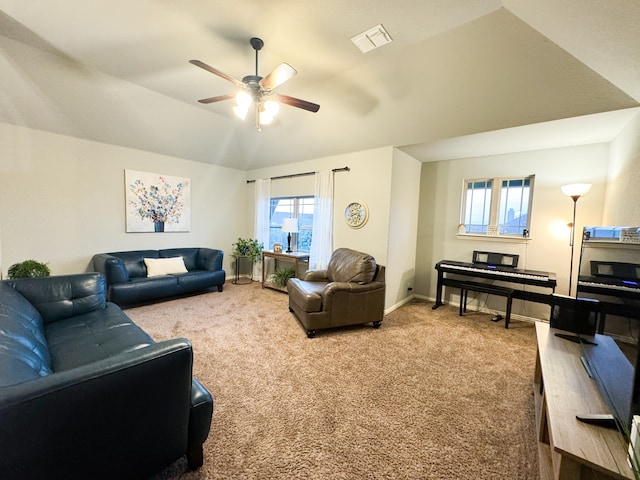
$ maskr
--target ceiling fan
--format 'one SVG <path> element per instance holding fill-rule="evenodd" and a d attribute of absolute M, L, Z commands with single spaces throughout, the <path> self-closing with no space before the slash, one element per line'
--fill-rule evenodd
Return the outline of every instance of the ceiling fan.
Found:
<path fill-rule="evenodd" d="M 321 107 L 317 104 L 282 94 L 273 93 L 273 89 L 293 77 L 297 72 L 294 68 L 283 62 L 264 78 L 258 75 L 258 53 L 265 44 L 260 38 L 252 37 L 249 42 L 255 51 L 255 75 L 247 75 L 240 81 L 210 66 L 199 60 L 189 60 L 190 63 L 210 72 L 232 83 L 241 89 L 237 94 L 228 94 L 197 100 L 201 103 L 207 104 L 236 98 L 237 105 L 233 108 L 236 115 L 244 120 L 252 103 L 255 103 L 256 119 L 256 129 L 261 131 L 261 125 L 270 123 L 278 112 L 280 103 L 303 109 L 315 113 Z"/>

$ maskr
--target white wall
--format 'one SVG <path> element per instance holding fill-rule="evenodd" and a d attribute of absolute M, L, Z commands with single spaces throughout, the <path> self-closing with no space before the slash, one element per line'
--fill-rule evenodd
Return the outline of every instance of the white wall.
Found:
<path fill-rule="evenodd" d="M 350 172 L 336 172 L 334 176 L 334 248 L 345 247 L 367 252 L 373 255 L 377 261 L 384 264 L 387 259 L 387 238 L 388 230 L 392 147 L 383 148 L 324 158 L 281 166 L 254 170 L 247 172 L 247 179 L 255 179 L 327 170 L 349 166 Z M 296 177 L 271 181 L 271 196 L 302 195 L 314 195 L 314 176 Z M 369 220 L 363 228 L 355 230 L 348 227 L 344 219 L 344 210 L 347 204 L 354 200 L 362 200 L 368 205 L 370 213 Z M 253 235 L 254 201 L 254 184 L 250 183 L 247 186 L 247 219 L 251 220 L 246 234 Z"/>
<path fill-rule="evenodd" d="M 28 259 L 35 259 L 49 264 L 53 274 L 77 273 L 87 270 L 93 254 L 112 251 L 191 246 L 219 248 L 229 253 L 233 242 L 244 230 L 245 199 L 245 172 L 122 147 L 0 123 L 0 242 L 3 275 L 13 263 Z M 191 178 L 191 233 L 125 233 L 125 194 L 124 169 L 129 169 Z M 230 255 L 225 256 L 225 267 L 229 273 Z"/>
<path fill-rule="evenodd" d="M 610 145 L 610 155 L 609 182 L 606 193 L 603 225 L 632 226 L 640 226 L 640 112 L 635 117 Z"/>
<path fill-rule="evenodd" d="M 566 224 L 572 220 L 573 202 L 561 192 L 560 186 L 569 183 L 593 183 L 592 190 L 578 201 L 576 225 L 579 233 L 584 225 L 596 225 L 602 223 L 607 174 L 608 144 L 590 145 L 430 163 L 422 165 L 415 293 L 435 299 L 437 279 L 435 264 L 441 260 L 471 261 L 472 250 L 482 250 L 520 254 L 519 268 L 556 272 L 558 282 L 557 293 L 567 294 L 570 263 L 569 231 Z M 498 239 L 463 238 L 456 235 L 460 214 L 463 178 L 526 176 L 536 174 L 532 209 L 531 238 L 527 240 L 506 241 Z M 537 318 L 548 315 L 548 307 L 541 309 L 535 304 L 515 302 L 513 312 Z M 490 298 L 488 306 L 504 311 L 504 299 Z M 577 276 L 580 242 L 577 234 L 574 276 Z M 450 291 L 444 301 L 452 300 Z M 457 294 L 453 300 L 457 303 Z"/>
<path fill-rule="evenodd" d="M 391 304 L 396 305 L 403 303 L 412 293 L 408 289 L 413 287 L 415 280 L 415 262 L 417 243 L 417 234 L 421 163 L 400 150 L 394 148 L 391 185 L 391 196 L 388 255 L 387 296 Z"/>

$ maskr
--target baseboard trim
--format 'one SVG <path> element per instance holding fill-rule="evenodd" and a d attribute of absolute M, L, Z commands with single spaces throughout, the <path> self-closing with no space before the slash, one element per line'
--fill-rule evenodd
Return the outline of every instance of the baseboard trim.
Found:
<path fill-rule="evenodd" d="M 404 305 L 410 302 L 414 297 L 414 295 L 412 294 L 398 302 L 392 306 L 384 310 L 384 315 L 386 315 L 394 311 Z"/>

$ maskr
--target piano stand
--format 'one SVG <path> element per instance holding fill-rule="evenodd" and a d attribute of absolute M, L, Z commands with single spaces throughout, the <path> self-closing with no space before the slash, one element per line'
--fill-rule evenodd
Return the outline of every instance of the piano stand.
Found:
<path fill-rule="evenodd" d="M 460 297 L 459 315 L 462 316 L 465 311 L 466 313 L 468 291 L 473 291 L 495 295 L 507 297 L 507 302 L 505 320 L 505 328 L 508 328 L 510 320 L 513 296 L 515 290 L 507 287 L 498 286 L 490 284 L 485 284 L 470 282 L 464 282 L 459 285 L 461 290 Z M 499 314 L 494 321 L 498 321 L 502 318 Z"/>

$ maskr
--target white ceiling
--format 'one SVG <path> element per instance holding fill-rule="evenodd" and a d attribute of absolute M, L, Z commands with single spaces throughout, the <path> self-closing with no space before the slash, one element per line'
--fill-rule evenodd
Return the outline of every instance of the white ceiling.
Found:
<path fill-rule="evenodd" d="M 395 2 L 356 0 L 281 0 L 273 3 L 262 0 L 79 0 L 0 0 L 0 121 L 240 169 L 259 168 L 388 145 L 398 146 L 423 161 L 559 146 L 575 138 L 576 143 L 608 141 L 636 114 L 640 99 L 640 2 L 633 0 L 605 2 L 594 0 L 401 0 Z M 234 85 L 187 62 L 197 58 L 238 79 L 254 72 L 254 53 L 248 42 L 251 36 L 260 36 L 266 44 L 260 54 L 260 74 L 264 76 L 281 62 L 292 64 L 299 73 L 276 91 L 322 105 L 318 114 L 284 106 L 274 123 L 257 132 L 248 118 L 245 124 L 232 115 L 233 101 L 202 105 L 197 99 L 234 92 Z M 395 41 L 363 55 L 349 39 L 381 22 Z"/>
<path fill-rule="evenodd" d="M 497 155 L 515 152 L 521 152 L 599 143 L 608 143 L 617 137 L 626 126 L 640 111 L 640 107 L 557 120 L 446 139 L 425 143 L 401 147 L 402 150 L 424 162 Z"/>

